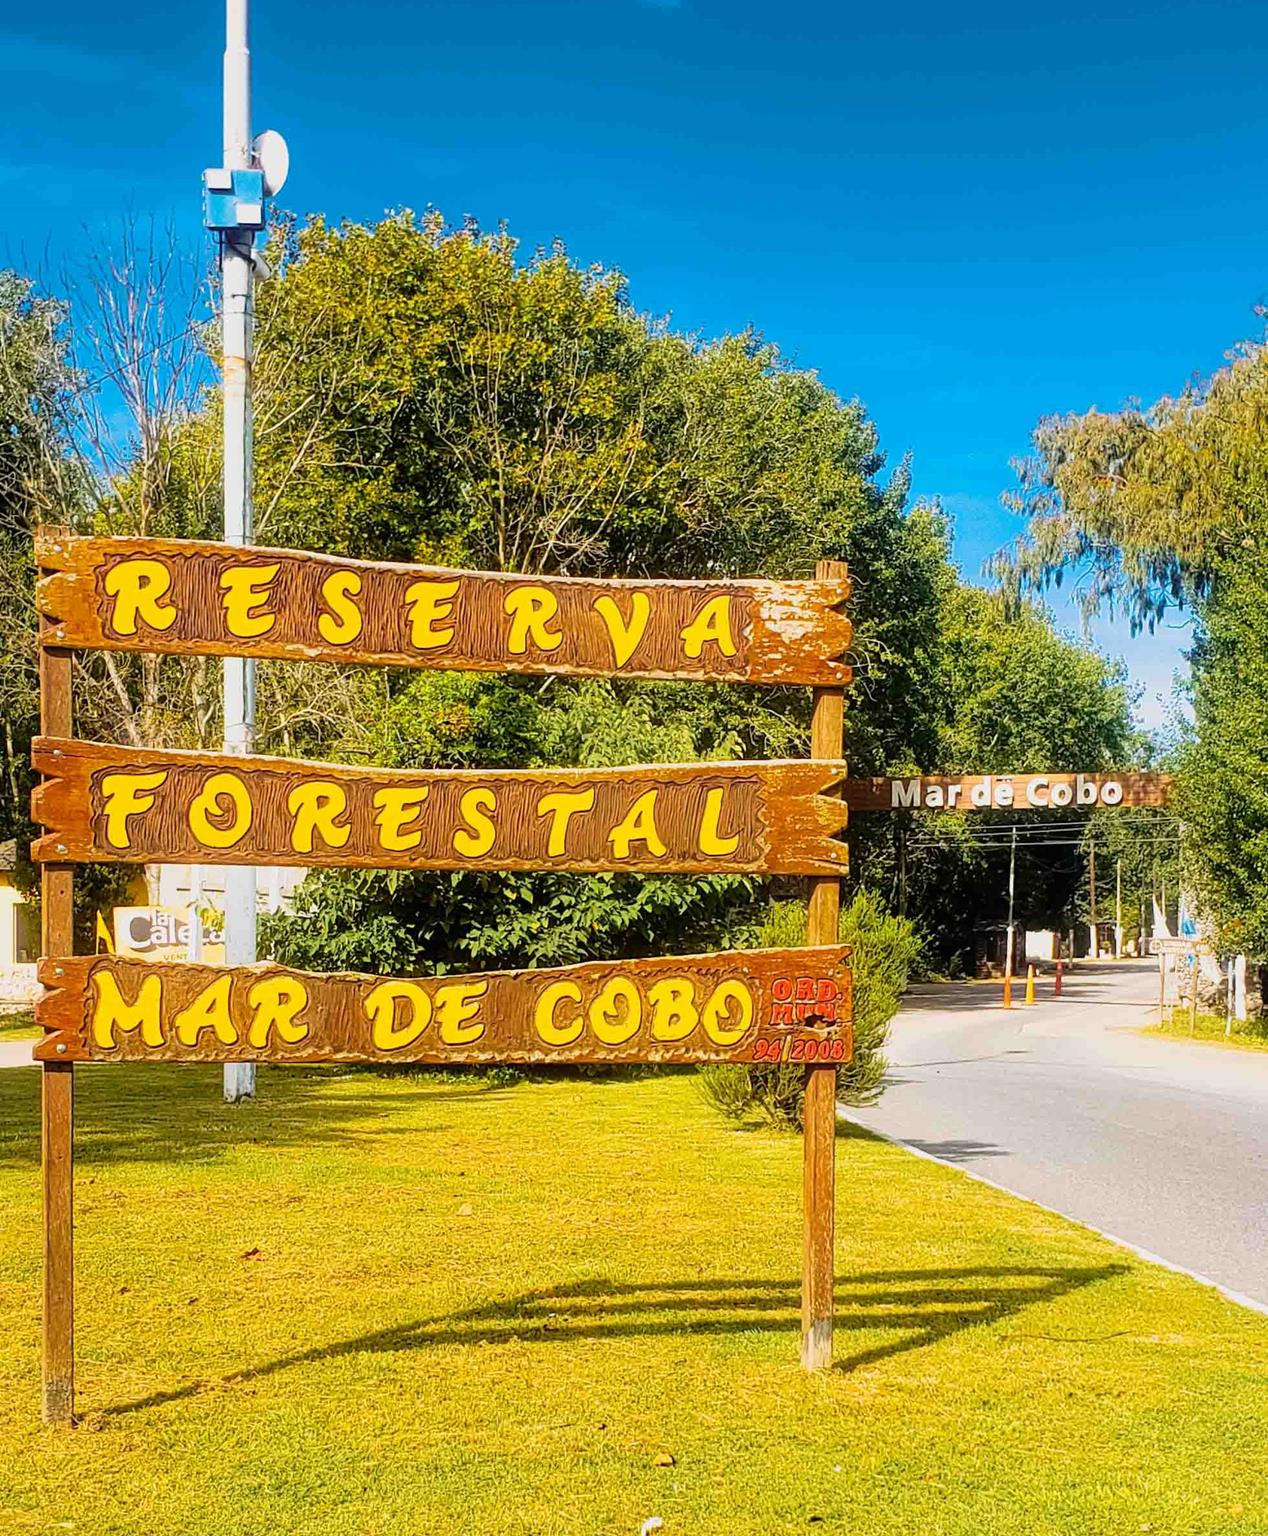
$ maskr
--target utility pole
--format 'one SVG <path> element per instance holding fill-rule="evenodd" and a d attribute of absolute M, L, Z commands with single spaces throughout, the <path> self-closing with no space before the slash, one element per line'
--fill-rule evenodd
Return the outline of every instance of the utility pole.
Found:
<path fill-rule="evenodd" d="M 253 339 L 253 230 L 224 231 L 221 250 L 223 351 L 224 538 L 230 544 L 249 544 L 253 533 L 251 372 Z M 251 108 L 248 0 L 227 0 L 223 112 L 223 164 L 228 171 L 249 169 L 251 161 Z M 225 964 L 246 966 L 256 961 L 256 880 L 253 866 L 229 866 L 225 874 Z M 224 745 L 226 752 L 244 754 L 252 750 L 255 724 L 255 662 L 231 656 L 223 661 Z M 255 1097 L 255 1064 L 231 1062 L 224 1067 L 224 1099 L 231 1103 Z"/>
<path fill-rule="evenodd" d="M 1123 935 L 1122 908 L 1121 856 L 1116 858 L 1115 932 L 1115 959 L 1121 959 Z"/>
<path fill-rule="evenodd" d="M 1015 954 L 1014 920 L 1016 851 L 1017 843 L 1017 826 L 1013 823 L 1010 848 L 1008 916 L 1004 993 L 1006 1006 L 1011 1006 L 1011 983 L 1014 972 Z"/>
<path fill-rule="evenodd" d="M 256 271 L 268 272 L 254 248 L 255 235 L 266 226 L 266 198 L 275 195 L 285 180 L 288 158 L 284 142 L 272 132 L 252 139 L 248 0 L 226 0 L 226 41 L 223 77 L 223 166 L 204 173 L 204 224 L 219 234 L 222 283 L 224 539 L 228 544 L 248 544 L 252 537 L 252 414 L 253 288 Z M 253 866 L 229 866 L 225 872 L 225 962 L 229 965 L 253 964 L 256 958 L 256 878 Z M 223 665 L 224 750 L 243 755 L 252 751 L 255 722 L 255 663 L 243 658 L 225 658 Z M 224 1067 L 224 1098 L 230 1103 L 255 1096 L 255 1067 L 248 1063 L 232 1063 Z"/>
<path fill-rule="evenodd" d="M 1093 841 L 1089 846 L 1090 859 L 1089 864 L 1089 891 L 1090 913 L 1089 917 L 1090 937 L 1090 958 L 1094 960 L 1099 959 L 1099 938 L 1097 926 L 1097 902 L 1095 845 Z"/>

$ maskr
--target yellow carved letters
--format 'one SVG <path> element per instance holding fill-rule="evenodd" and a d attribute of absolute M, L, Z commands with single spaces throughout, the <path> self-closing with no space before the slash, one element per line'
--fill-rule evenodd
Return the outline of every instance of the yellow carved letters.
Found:
<path fill-rule="evenodd" d="M 695 986 L 687 978 L 669 977 L 653 984 L 648 993 L 648 1000 L 651 1006 L 651 1034 L 653 1039 L 662 1042 L 678 1042 L 689 1036 L 696 1027 L 700 1016 L 695 1004 Z"/>
<path fill-rule="evenodd" d="M 472 1043 L 483 1035 L 485 1028 L 484 1022 L 477 1019 L 481 1000 L 489 990 L 487 981 L 456 981 L 438 987 L 435 996 L 435 1014 L 441 1043 L 453 1046 Z"/>
<path fill-rule="evenodd" d="M 168 776 L 166 770 L 147 773 L 107 773 L 101 777 L 100 784 L 107 842 L 114 848 L 125 849 L 130 846 L 128 820 L 130 816 L 150 811 L 155 801 L 155 791 L 163 785 Z"/>
<path fill-rule="evenodd" d="M 337 819 L 347 813 L 347 795 L 342 786 L 332 781 L 312 780 L 297 785 L 288 796 L 287 809 L 294 819 L 291 835 L 291 845 L 296 852 L 311 854 L 314 850 L 315 837 L 319 835 L 327 848 L 340 848 L 347 842 L 351 832 L 350 822 L 339 823 Z"/>
<path fill-rule="evenodd" d="M 229 1002 L 232 977 L 227 972 L 204 988 L 185 1009 L 178 1013 L 173 1021 L 176 1037 L 183 1046 L 196 1047 L 203 1030 L 213 1029 L 218 1040 L 225 1045 L 238 1044 L 238 1034 L 231 1017 Z"/>
<path fill-rule="evenodd" d="M 292 976 L 274 976 L 261 979 L 251 986 L 247 999 L 252 1015 L 248 1038 L 249 1046 L 262 1049 L 268 1045 L 271 1032 L 275 1031 L 281 1041 L 290 1044 L 302 1042 L 309 1034 L 309 1024 L 296 1022 L 296 1017 L 308 1005 L 308 992 L 299 978 Z"/>
<path fill-rule="evenodd" d="M 706 642 L 715 643 L 722 655 L 735 656 L 737 648 L 732 632 L 730 606 L 731 600 L 726 596 L 718 596 L 706 602 L 694 620 L 681 632 L 684 654 L 688 659 L 700 659 Z"/>
<path fill-rule="evenodd" d="M 116 1033 L 139 1030 L 143 1044 L 150 1049 L 160 1048 L 164 1043 L 161 1020 L 162 982 L 158 975 L 146 975 L 132 1004 L 125 1003 L 115 977 L 107 971 L 93 976 L 95 999 L 91 1021 L 92 1040 L 97 1047 L 109 1050 L 117 1047 Z"/>
<path fill-rule="evenodd" d="M 549 623 L 557 616 L 559 604 L 553 592 L 541 586 L 523 586 L 511 590 L 505 598 L 504 609 L 512 621 L 508 641 L 508 649 L 514 655 L 525 655 L 530 639 L 537 649 L 547 652 L 555 651 L 563 640 L 562 632 L 548 628 Z"/>
<path fill-rule="evenodd" d="M 625 978 L 615 977 L 607 982 L 591 1003 L 588 1012 L 589 1023 L 596 1038 L 605 1045 L 618 1046 L 629 1040 L 637 1031 L 641 1022 L 642 1002 L 638 989 L 633 982 Z"/>
<path fill-rule="evenodd" d="M 548 1045 L 559 1047 L 574 1044 L 580 1037 L 584 1027 L 584 1017 L 580 1009 L 582 994 L 580 989 L 574 982 L 560 981 L 545 988 L 538 998 L 534 1012 L 534 1026 L 540 1039 Z M 566 1001 L 578 1006 L 578 1011 L 568 1020 L 561 1022 L 558 1017 L 559 1005 Z"/>
<path fill-rule="evenodd" d="M 161 601 L 172 585 L 172 572 L 161 561 L 150 559 L 129 559 L 107 569 L 103 583 L 105 594 L 115 599 L 111 620 L 112 627 L 120 635 L 137 635 L 139 622 L 159 631 L 167 630 L 178 616 L 175 608 Z"/>
<path fill-rule="evenodd" d="M 651 601 L 648 593 L 636 591 L 630 595 L 631 612 L 628 622 L 623 617 L 614 598 L 606 595 L 596 598 L 593 606 L 603 620 L 610 639 L 617 668 L 624 667 L 633 656 L 645 633 L 651 613 Z"/>
<path fill-rule="evenodd" d="M 407 788 L 387 788 L 374 792 L 373 803 L 377 812 L 376 821 L 379 831 L 379 844 L 385 851 L 405 851 L 418 847 L 423 835 L 420 828 L 409 829 L 409 823 L 416 819 L 428 795 L 427 786 Z"/>
<path fill-rule="evenodd" d="M 351 571 L 339 571 L 328 576 L 321 585 L 322 597 L 329 611 L 318 617 L 318 630 L 322 637 L 332 645 L 348 645 L 360 635 L 363 625 L 361 613 L 352 599 L 360 593 L 362 586 L 361 576 Z"/>
<path fill-rule="evenodd" d="M 699 848 L 702 853 L 709 856 L 724 857 L 735 852 L 739 844 L 739 834 L 726 837 L 721 836 L 719 828 L 721 809 L 727 792 L 721 787 L 714 787 L 707 792 L 699 836 Z"/>
<path fill-rule="evenodd" d="M 552 816 L 547 850 L 549 857 L 560 857 L 565 855 L 568 824 L 571 817 L 578 812 L 588 812 L 593 809 L 595 801 L 595 790 L 591 788 L 579 791 L 561 791 L 544 795 L 538 800 L 537 811 L 538 816 Z"/>
<path fill-rule="evenodd" d="M 432 1005 L 429 994 L 416 983 L 405 981 L 386 981 L 376 986 L 366 997 L 364 1007 L 372 1026 L 372 1041 L 375 1048 L 384 1051 L 399 1050 L 413 1044 L 423 1033 L 431 1019 Z M 398 1027 L 396 1019 L 398 1001 L 405 1006 L 406 1016 Z"/>
<path fill-rule="evenodd" d="M 297 973 L 271 965 L 252 968 L 154 964 L 86 958 L 67 960 L 59 988 L 84 987 L 56 1026 L 72 1044 L 69 1059 L 231 1059 L 247 1051 L 272 1060 L 366 1060 L 397 1055 L 426 1060 L 535 1060 L 552 1050 L 593 1062 L 718 1058 L 736 1049 L 748 1060 L 759 1025 L 792 1026 L 790 998 L 829 997 L 828 1018 L 848 1022 L 849 999 L 817 958 L 800 967 L 796 956 L 772 952 L 649 962 L 594 962 L 561 972 L 525 971 L 410 980 Z M 756 1060 L 778 1059 L 779 1037 L 763 1035 Z M 773 1013 L 759 1012 L 758 998 L 770 998 Z"/>
<path fill-rule="evenodd" d="M 496 828 L 489 815 L 496 807 L 496 796 L 490 788 L 475 788 L 465 792 L 460 799 L 460 813 L 469 830 L 457 830 L 453 836 L 453 846 L 457 852 L 467 857 L 478 857 L 488 852 L 493 846 L 496 835 Z"/>
<path fill-rule="evenodd" d="M 609 835 L 614 858 L 625 859 L 630 857 L 632 843 L 638 841 L 645 843 L 650 854 L 655 857 L 665 857 L 666 849 L 657 832 L 654 812 L 659 790 L 651 789 L 639 796 L 624 819 Z"/>
<path fill-rule="evenodd" d="M 453 601 L 461 584 L 457 581 L 441 582 L 421 580 L 410 585 L 406 592 L 406 601 L 411 623 L 411 642 L 417 649 L 434 649 L 447 645 L 454 639 L 454 626 L 442 624 L 453 614 Z"/>
<path fill-rule="evenodd" d="M 728 1047 L 739 1042 L 752 1024 L 754 1009 L 753 998 L 747 986 L 739 980 L 731 980 L 720 983 L 702 1010 L 703 1029 L 718 1046 Z"/>
<path fill-rule="evenodd" d="M 223 849 L 233 847 L 249 830 L 252 819 L 252 806 L 246 786 L 238 775 L 225 771 L 211 775 L 189 807 L 189 824 L 194 837 L 206 847 Z"/>
<path fill-rule="evenodd" d="M 221 574 L 222 604 L 227 628 L 233 637 L 247 639 L 262 637 L 272 629 L 277 616 L 266 608 L 280 567 L 276 564 L 262 566 L 236 566 L 225 569 Z"/>

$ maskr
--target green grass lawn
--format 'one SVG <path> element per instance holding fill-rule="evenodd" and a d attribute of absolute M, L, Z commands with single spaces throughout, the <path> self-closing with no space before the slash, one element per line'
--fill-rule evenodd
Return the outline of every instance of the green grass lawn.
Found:
<path fill-rule="evenodd" d="M 0 1012 L 0 1041 L 27 1039 L 35 1040 L 42 1031 L 36 1026 L 32 1013 L 26 1010 Z"/>
<path fill-rule="evenodd" d="M 39 1270 L 37 1072 L 0 1072 L 0 1532 L 104 1536 L 635 1536 L 648 1516 L 663 1518 L 663 1536 L 768 1536 L 817 1530 L 888 1536 L 1268 1532 L 1268 1322 L 1040 1210 L 862 1135 L 839 1142 L 837 1369 L 809 1377 L 797 1366 L 800 1142 L 765 1130 L 734 1130 L 703 1106 L 689 1077 L 544 1081 L 493 1090 L 415 1077 L 265 1070 L 256 1106 L 224 1108 L 215 1072 L 197 1068 L 98 1068 L 78 1073 L 79 1429 L 60 1433 L 38 1425 Z"/>

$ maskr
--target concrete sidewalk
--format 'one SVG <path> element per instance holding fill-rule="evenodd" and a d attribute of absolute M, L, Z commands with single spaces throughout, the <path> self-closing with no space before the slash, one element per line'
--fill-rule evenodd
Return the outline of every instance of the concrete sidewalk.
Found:
<path fill-rule="evenodd" d="M 27 1039 L 0 1041 L 0 1069 L 33 1065 L 31 1052 L 36 1040 L 33 1038 Z"/>

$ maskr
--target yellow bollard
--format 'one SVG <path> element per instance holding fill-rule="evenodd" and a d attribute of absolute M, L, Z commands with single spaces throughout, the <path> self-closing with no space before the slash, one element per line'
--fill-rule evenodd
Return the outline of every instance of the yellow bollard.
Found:
<path fill-rule="evenodd" d="M 1003 1007 L 1007 1009 L 1011 1009 L 1012 1003 L 1012 980 L 1011 976 L 1006 974 L 1003 981 Z"/>
<path fill-rule="evenodd" d="M 1035 967 L 1032 963 L 1028 968 L 1026 985 L 1025 1002 L 1028 1005 L 1033 1005 L 1035 1001 L 1035 978 L 1036 976 Z"/>

